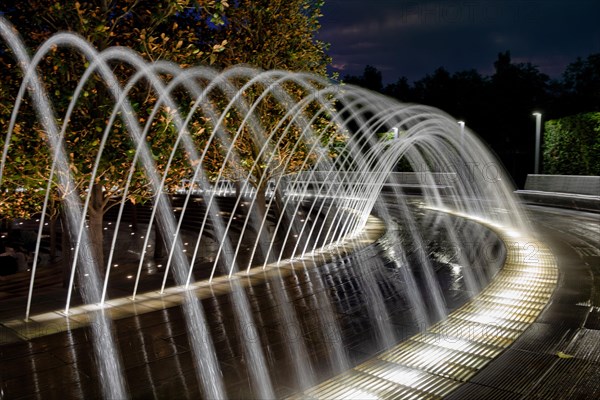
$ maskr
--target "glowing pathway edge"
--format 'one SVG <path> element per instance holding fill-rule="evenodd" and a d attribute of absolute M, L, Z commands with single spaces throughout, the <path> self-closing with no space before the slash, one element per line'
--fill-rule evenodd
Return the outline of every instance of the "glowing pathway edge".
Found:
<path fill-rule="evenodd" d="M 443 209 L 428 208 L 474 221 L 494 231 L 505 244 L 507 252 L 504 266 L 485 289 L 442 321 L 360 365 L 299 394 L 292 398 L 396 399 L 405 397 L 416 398 L 440 398 L 449 394 L 467 381 L 513 343 L 536 319 L 548 302 L 556 286 L 558 275 L 556 261 L 550 250 L 540 241 L 482 219 Z M 386 232 L 383 221 L 371 216 L 363 232 L 353 237 L 347 237 L 336 246 L 319 249 L 305 257 L 253 268 L 249 273 L 241 272 L 234 276 L 244 287 L 260 283 L 279 273 L 286 275 L 297 269 L 312 269 L 372 244 Z M 28 320 L 19 319 L 1 323 L 25 340 L 86 326 L 90 323 L 87 312 L 100 309 L 99 305 L 84 305 L 71 309 L 68 315 L 58 311 L 35 315 Z M 179 305 L 184 300 L 183 287 L 171 287 L 162 294 L 151 292 L 138 295 L 134 302 L 128 297 L 108 300 L 103 309 L 115 320 Z M 196 282 L 190 287 L 200 299 L 231 291 L 226 275 L 214 279 L 212 285 L 205 281 Z"/>
<path fill-rule="evenodd" d="M 385 225 L 383 221 L 373 216 L 369 216 L 364 229 L 359 233 L 345 237 L 334 245 L 330 245 L 305 254 L 305 256 L 253 268 L 249 272 L 241 271 L 235 274 L 230 278 L 226 275 L 213 278 L 212 283 L 205 280 L 191 283 L 188 289 L 183 286 L 177 286 L 168 288 L 162 293 L 154 291 L 136 295 L 135 300 L 130 297 L 124 297 L 107 300 L 103 306 L 96 304 L 87 304 L 70 308 L 68 314 L 61 311 L 53 311 L 30 316 L 29 320 L 17 319 L 1 322 L 0 324 L 12 330 L 23 340 L 27 340 L 69 330 L 87 326 L 91 323 L 90 312 L 101 310 L 109 314 L 111 319 L 116 320 L 180 305 L 185 301 L 184 291 L 189 290 L 194 291 L 198 299 L 202 299 L 230 292 L 232 279 L 238 280 L 243 287 L 254 285 L 265 281 L 274 276 L 287 276 L 295 270 L 305 269 L 309 270 L 331 262 L 335 259 L 360 250 L 377 241 L 386 231 Z"/>
<path fill-rule="evenodd" d="M 531 325 L 546 306 L 557 284 L 558 272 L 556 260 L 550 250 L 540 241 L 482 219 L 444 209 L 428 208 L 478 222 L 495 232 L 505 244 L 507 252 L 504 266 L 489 285 L 471 300 L 449 315 L 446 320 L 439 322 L 420 333 L 344 373 L 292 397 L 294 399 L 318 399 L 333 398 L 356 399 L 441 398 L 448 395 L 472 377 L 506 349 Z"/>

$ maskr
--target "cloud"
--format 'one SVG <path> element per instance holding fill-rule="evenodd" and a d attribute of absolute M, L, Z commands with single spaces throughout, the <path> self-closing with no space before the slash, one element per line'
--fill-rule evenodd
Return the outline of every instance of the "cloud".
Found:
<path fill-rule="evenodd" d="M 531 16 L 531 13 L 522 10 L 532 8 L 527 5 L 533 1 L 522 1 L 519 8 L 508 6 L 498 7 L 497 2 L 485 1 L 447 1 L 400 1 L 392 2 L 382 1 L 370 3 L 370 7 L 364 6 L 356 8 L 356 2 L 350 1 L 343 16 L 336 16 L 338 23 L 331 26 L 324 25 L 322 32 L 322 37 L 344 37 L 364 35 L 375 36 L 383 34 L 398 33 L 414 30 L 421 31 L 433 30 L 454 29 L 493 22 L 497 23 L 506 18 Z"/>
<path fill-rule="evenodd" d="M 365 65 L 370 64 L 385 72 L 384 80 L 391 82 L 404 75 L 411 79 L 419 79 L 441 65 L 452 71 L 475 68 L 484 73 L 489 73 L 498 52 L 509 50 L 513 56 L 529 60 L 550 76 L 557 77 L 568 63 L 574 61 L 577 56 L 585 57 L 593 52 L 600 52 L 600 26 L 597 22 L 597 17 L 600 13 L 600 3 L 596 0 L 441 0 L 424 1 L 420 0 L 327 0 L 323 9 L 322 27 L 318 37 L 331 44 L 331 55 L 336 66 L 346 73 L 354 75 L 362 73 Z"/>
<path fill-rule="evenodd" d="M 331 66 L 334 69 L 339 71 L 343 71 L 345 70 L 347 65 L 344 63 L 332 63 Z"/>

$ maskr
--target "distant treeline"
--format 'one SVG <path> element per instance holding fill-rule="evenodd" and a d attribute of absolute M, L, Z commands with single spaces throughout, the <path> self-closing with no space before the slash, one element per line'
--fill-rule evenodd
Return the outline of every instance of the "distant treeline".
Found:
<path fill-rule="evenodd" d="M 600 111 L 600 54 L 593 54 L 584 59 L 578 59 L 567 66 L 560 79 L 554 80 L 529 63 L 512 63 L 509 51 L 500 53 L 494 63 L 495 71 L 492 76 L 484 76 L 474 69 L 452 73 L 441 67 L 412 84 L 403 76 L 394 83 L 384 86 L 381 72 L 372 66 L 366 66 L 361 76 L 344 76 L 343 82 L 357 85 L 377 91 L 405 102 L 415 102 L 437 107 L 465 122 L 468 127 L 482 137 L 498 155 L 518 185 L 522 185 L 527 173 L 532 173 L 534 165 L 535 125 L 534 111 L 542 113 L 544 121 L 587 112 Z"/>

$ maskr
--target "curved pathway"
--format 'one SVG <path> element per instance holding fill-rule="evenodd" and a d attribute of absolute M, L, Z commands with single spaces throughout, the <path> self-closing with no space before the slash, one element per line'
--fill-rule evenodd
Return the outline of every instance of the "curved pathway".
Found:
<path fill-rule="evenodd" d="M 600 214 L 586 213 L 553 208 L 530 206 L 529 210 L 541 238 L 551 249 L 557 260 L 559 271 L 558 285 L 549 304 L 536 321 L 514 344 L 487 367 L 447 398 L 454 400 L 487 399 L 600 399 Z"/>
<path fill-rule="evenodd" d="M 384 360 L 380 358 L 360 365 L 374 369 L 387 364 L 408 365 L 396 369 L 397 374 L 383 378 L 389 389 L 371 393 L 354 393 L 355 398 L 376 397 L 395 398 L 502 399 L 583 399 L 600 398 L 600 215 L 545 208 L 532 208 L 531 213 L 541 235 L 540 251 L 544 245 L 551 249 L 558 267 L 557 290 L 536 294 L 526 281 L 522 291 L 528 294 L 525 316 L 479 336 L 497 337 L 496 342 L 485 344 L 477 342 L 476 332 L 467 330 L 450 331 L 445 328 L 436 333 L 417 337 L 398 347 L 432 344 L 451 357 L 442 366 L 436 353 L 428 365 L 424 357 L 411 359 L 400 351 Z M 94 398 L 100 395 L 89 349 L 90 344 L 85 328 L 0 346 L 0 398 L 23 398 L 56 396 L 59 392 L 68 397 Z M 197 398 L 199 392 L 190 358 L 182 316 L 177 307 L 116 321 L 131 395 L 138 398 L 164 397 L 179 398 Z M 227 336 L 214 331 L 223 360 L 223 375 L 231 380 L 232 398 L 248 398 L 246 378 L 234 363 L 240 349 Z M 305 311 L 301 318 L 309 322 L 314 318 L 310 288 L 316 288 L 314 279 L 305 274 L 298 274 L 308 284 L 300 286 L 295 279 L 287 282 L 299 308 Z M 218 296 L 202 301 L 217 328 L 225 332 L 236 330 L 228 313 L 226 296 Z M 266 350 L 270 357 L 281 352 L 286 337 L 272 312 L 265 308 L 265 322 L 272 342 Z M 286 386 L 288 366 L 274 372 L 283 389 L 276 396 L 285 397 L 293 393 Z M 269 306 L 271 290 L 258 287 L 255 294 L 261 308 Z M 397 381 L 411 379 L 411 369 L 415 382 L 420 377 L 435 377 L 428 381 L 421 378 L 422 388 L 416 389 Z M 352 394 L 335 391 L 314 397 L 333 398 L 351 398 Z M 486 306 L 502 297 L 492 295 L 478 301 L 481 308 Z M 312 355 L 321 358 L 326 356 L 327 348 L 319 348 Z M 538 294 L 544 297 L 552 296 L 547 307 L 536 298 Z M 458 348 L 471 341 L 470 354 Z M 465 334 L 462 342 L 446 340 Z M 507 303 L 500 313 L 515 307 Z M 445 339 L 446 346 L 439 346 L 439 339 Z M 525 331 L 518 339 L 514 331 Z M 510 320 L 506 314 L 494 317 Z M 506 350 L 503 343 L 513 343 Z M 377 373 L 386 373 L 381 367 Z"/>
<path fill-rule="evenodd" d="M 455 391 L 485 368 L 531 326 L 548 302 L 556 286 L 558 275 L 556 260 L 544 243 L 531 237 L 525 237 L 520 233 L 479 220 L 482 224 L 495 231 L 505 244 L 507 251 L 504 267 L 487 287 L 470 301 L 450 314 L 448 318 L 347 372 L 302 393 L 298 398 L 318 398 L 395 399 L 404 398 L 425 399 L 440 398 Z"/>

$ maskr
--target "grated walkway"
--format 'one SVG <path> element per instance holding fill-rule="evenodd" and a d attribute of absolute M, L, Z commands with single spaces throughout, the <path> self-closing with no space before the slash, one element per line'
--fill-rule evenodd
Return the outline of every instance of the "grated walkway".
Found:
<path fill-rule="evenodd" d="M 292 398 L 297 399 L 434 399 L 448 396 L 472 378 L 511 345 L 524 332 L 533 324 L 550 299 L 558 280 L 557 264 L 552 252 L 542 242 L 496 226 L 482 222 L 486 226 L 495 231 L 506 244 L 507 257 L 503 268 L 488 287 L 472 300 L 449 315 L 447 319 L 434 325 L 427 330 L 341 375 L 333 378 Z"/>

